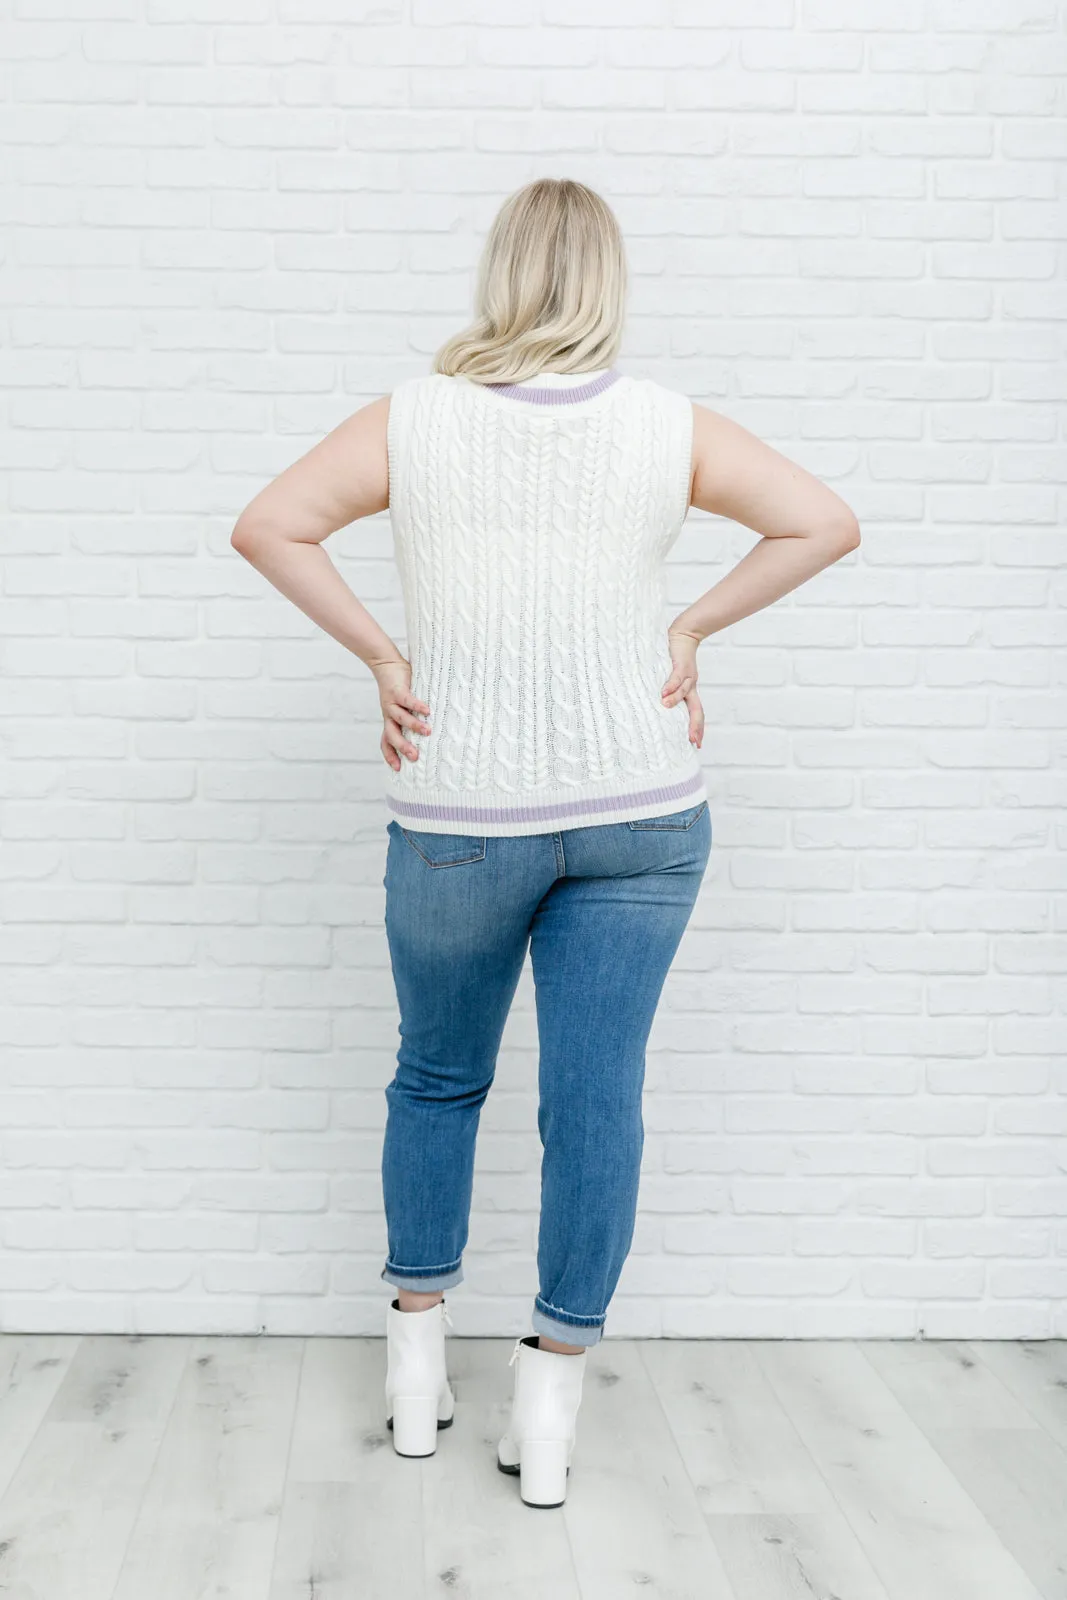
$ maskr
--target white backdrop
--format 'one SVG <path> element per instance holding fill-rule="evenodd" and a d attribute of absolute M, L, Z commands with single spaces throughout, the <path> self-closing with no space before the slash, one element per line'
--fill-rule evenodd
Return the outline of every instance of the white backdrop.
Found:
<path fill-rule="evenodd" d="M 661 379 L 737 419 L 835 486 L 860 516 L 862 548 L 799 592 L 701 647 L 714 847 L 702 896 L 667 985 L 648 1060 L 645 1155 L 637 1238 L 609 1315 L 608 1336 L 1067 1336 L 1067 1017 L 1062 519 L 1064 487 L 1064 8 L 1049 0 L 377 0 L 6 0 L 3 17 L 2 495 L 2 1013 L 0 1326 L 8 1330 L 383 1332 L 380 1143 L 398 1035 L 384 931 L 385 771 L 372 675 L 265 585 L 227 543 L 236 514 L 260 486 L 359 405 L 420 370 L 469 312 L 473 265 L 503 196 L 538 174 L 578 176 L 606 194 L 628 237 L 634 289 L 621 368 Z M 527 967 L 482 1125 L 465 1285 L 449 1294 L 458 1335 L 525 1332 L 536 1279 L 536 1035 Z M 376 517 L 330 540 L 346 578 L 404 648 L 388 520 Z M 715 581 L 754 541 L 749 531 L 692 512 L 669 565 L 671 614 Z"/>

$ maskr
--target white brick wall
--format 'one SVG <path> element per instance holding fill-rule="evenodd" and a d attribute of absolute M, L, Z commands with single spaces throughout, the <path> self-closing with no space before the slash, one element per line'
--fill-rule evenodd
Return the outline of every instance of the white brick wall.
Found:
<path fill-rule="evenodd" d="M 1064 7 L 1050 0 L 127 0 L 6 0 L 0 7 L 3 70 L 2 627 L 2 1325 L 10 1330 L 382 1332 L 380 1141 L 397 1037 L 382 921 L 385 819 L 373 680 L 229 549 L 232 521 L 253 492 L 353 409 L 417 370 L 468 313 L 472 270 L 487 223 L 506 192 L 542 172 L 579 176 L 606 193 L 626 229 L 635 284 L 623 364 L 727 412 L 835 485 L 860 515 L 862 548 L 801 591 L 702 647 L 714 844 L 705 889 L 668 984 L 649 1057 L 642 1214 L 608 1329 L 613 1335 L 1067 1336 L 1067 924 L 1063 568 Z M 465 1287 L 454 1294 L 458 1333 L 511 1334 L 529 1326 L 538 1182 L 532 987 L 526 971 L 483 1123 Z M 403 645 L 402 616 L 386 518 L 330 541 L 347 579 Z M 669 568 L 674 610 L 711 585 L 753 542 L 748 532 L 692 514 Z"/>

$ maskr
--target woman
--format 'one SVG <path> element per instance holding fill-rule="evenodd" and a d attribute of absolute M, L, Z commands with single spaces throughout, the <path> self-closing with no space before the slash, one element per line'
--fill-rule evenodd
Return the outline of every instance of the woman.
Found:
<path fill-rule="evenodd" d="M 387 1309 L 386 1406 L 398 1454 L 431 1455 L 455 1405 L 445 1362 L 445 1291 L 462 1281 L 478 1120 L 527 948 L 533 961 L 540 1054 L 541 1210 L 531 1334 L 518 1340 L 510 1422 L 496 1454 L 528 1505 L 563 1503 L 587 1350 L 598 1341 L 633 1234 L 643 1142 L 642 1095 L 646 1043 L 664 981 L 701 886 L 712 834 L 699 754 L 704 728 L 696 662 L 700 641 L 784 595 L 859 545 L 856 517 L 834 492 L 740 426 L 658 383 L 617 369 L 627 283 L 623 243 L 611 208 L 579 182 L 544 179 L 511 195 L 493 222 L 479 271 L 476 323 L 439 350 L 432 369 L 359 410 L 254 499 L 238 520 L 231 542 L 276 587 L 374 672 L 380 693 L 387 807 L 386 928 L 403 1037 L 387 1099 L 382 1171 L 389 1251 L 380 1277 L 398 1291 Z M 389 507 L 406 616 L 409 661 L 349 590 L 322 548 L 330 532 Z M 723 580 L 664 627 L 663 561 L 692 505 L 742 523 L 763 537 Z"/>

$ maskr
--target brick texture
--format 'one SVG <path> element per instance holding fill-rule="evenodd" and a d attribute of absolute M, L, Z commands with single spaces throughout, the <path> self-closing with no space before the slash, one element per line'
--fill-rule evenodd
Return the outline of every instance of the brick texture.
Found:
<path fill-rule="evenodd" d="M 714 845 L 701 900 L 668 982 L 649 1053 L 641 1214 L 608 1335 L 1067 1337 L 1067 895 L 1064 511 L 1064 7 L 1055 0 L 446 0 L 10 0 L 2 6 L 0 417 L 2 756 L 0 887 L 0 1325 L 9 1330 L 382 1333 L 380 1141 L 398 1034 L 382 920 L 385 831 L 374 680 L 230 550 L 231 525 L 256 490 L 352 410 L 417 371 L 467 313 L 479 243 L 503 195 L 540 173 L 577 175 L 605 192 L 626 229 L 634 284 L 623 364 L 728 413 L 836 486 L 860 516 L 862 547 L 799 592 L 705 643 L 700 654 Z M 533 1293 L 538 1189 L 533 992 L 525 971 L 482 1126 L 465 1284 L 453 1297 L 458 1334 L 522 1333 Z M 352 587 L 405 646 L 387 517 L 338 533 L 329 546 Z M 692 512 L 668 568 L 672 611 L 708 587 L 753 543 L 750 531 Z"/>

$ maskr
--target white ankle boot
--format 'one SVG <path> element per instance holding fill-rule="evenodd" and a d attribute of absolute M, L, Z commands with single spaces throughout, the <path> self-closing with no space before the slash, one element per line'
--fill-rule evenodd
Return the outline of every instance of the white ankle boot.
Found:
<path fill-rule="evenodd" d="M 574 1442 L 576 1417 L 581 1398 L 587 1351 L 572 1355 L 539 1349 L 537 1334 L 517 1340 L 509 1365 L 518 1361 L 509 1427 L 498 1445 L 497 1460 L 499 1470 L 520 1476 L 520 1494 L 525 1505 L 555 1507 L 564 1504 Z"/>
<path fill-rule="evenodd" d="M 387 1308 L 387 1371 L 385 1390 L 387 1425 L 392 1431 L 395 1453 L 404 1456 L 426 1456 L 436 1452 L 438 1430 L 452 1425 L 455 1399 L 447 1376 L 445 1346 L 445 1325 L 453 1326 L 443 1299 L 421 1312 L 402 1312 L 396 1299 Z"/>

